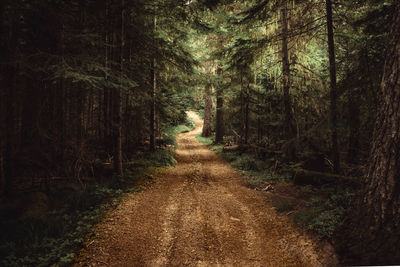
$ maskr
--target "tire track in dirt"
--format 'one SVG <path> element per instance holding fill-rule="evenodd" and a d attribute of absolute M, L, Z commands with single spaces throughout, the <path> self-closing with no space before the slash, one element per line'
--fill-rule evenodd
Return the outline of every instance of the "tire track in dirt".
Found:
<path fill-rule="evenodd" d="M 110 212 L 109 216 L 97 226 L 97 234 L 92 240 L 88 240 L 77 261 L 76 266 L 324 266 L 320 263 L 317 249 L 310 239 L 298 232 L 285 218 L 277 216 L 273 208 L 265 202 L 261 192 L 251 190 L 245 186 L 240 175 L 215 153 L 194 139 L 201 131 L 201 122 L 195 113 L 189 113 L 198 126 L 194 131 L 180 135 L 178 139 L 179 148 L 176 152 L 178 164 L 154 178 L 155 183 L 144 191 L 127 196 L 122 202 L 120 208 Z"/>
<path fill-rule="evenodd" d="M 178 196 L 182 194 L 183 188 L 179 187 L 174 190 L 171 195 L 167 201 L 168 205 L 165 209 L 164 217 L 164 221 L 162 225 L 162 229 L 161 236 L 159 242 L 161 250 L 158 256 L 154 261 L 152 265 L 159 266 L 164 266 L 168 263 L 172 247 L 172 243 L 175 236 L 176 216 L 179 208 L 181 208 L 181 205 L 178 205 L 177 200 L 179 200 Z"/>

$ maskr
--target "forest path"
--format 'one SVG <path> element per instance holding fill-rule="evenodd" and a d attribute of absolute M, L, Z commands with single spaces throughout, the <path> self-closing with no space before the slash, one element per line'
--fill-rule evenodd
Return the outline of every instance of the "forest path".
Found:
<path fill-rule="evenodd" d="M 119 208 L 111 212 L 105 220 L 97 226 L 96 236 L 87 242 L 75 266 L 275 266 L 321 266 L 315 245 L 306 237 L 293 228 L 287 219 L 277 215 L 274 209 L 265 201 L 262 192 L 249 189 L 245 186 L 240 174 L 233 169 L 229 164 L 204 145 L 198 142 L 195 138 L 201 132 L 202 122 L 194 112 L 188 112 L 189 116 L 195 120 L 197 126 L 193 131 L 179 135 L 178 140 L 179 148 L 176 152 L 178 164 L 153 178 L 155 183 L 142 192 L 129 195 L 122 202 Z"/>

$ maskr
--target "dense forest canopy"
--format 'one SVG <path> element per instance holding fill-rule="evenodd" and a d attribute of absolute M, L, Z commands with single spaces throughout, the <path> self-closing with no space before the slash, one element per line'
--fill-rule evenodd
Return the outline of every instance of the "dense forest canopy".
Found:
<path fill-rule="evenodd" d="M 49 190 L 58 181 L 64 179 L 77 181 L 81 184 L 92 183 L 101 176 L 124 175 L 130 162 L 145 153 L 162 149 L 169 143 L 171 127 L 185 122 L 187 110 L 197 110 L 204 118 L 203 137 L 213 137 L 214 142 L 231 147 L 236 145 L 263 160 L 273 158 L 278 163 L 293 168 L 357 180 L 360 189 L 349 208 L 347 217 L 343 214 L 335 242 L 341 253 L 354 263 L 399 263 L 400 222 L 399 173 L 399 94 L 399 21 L 400 5 L 398 1 L 380 0 L 325 0 L 265 0 L 261 1 L 209 0 L 117 0 L 40 0 L 26 1 L 2 0 L 0 6 L 0 194 L 6 197 L 25 190 Z"/>

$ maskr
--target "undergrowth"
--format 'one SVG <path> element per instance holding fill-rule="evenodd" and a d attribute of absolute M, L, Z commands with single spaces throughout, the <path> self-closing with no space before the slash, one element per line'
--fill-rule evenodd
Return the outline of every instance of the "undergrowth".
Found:
<path fill-rule="evenodd" d="M 235 168 L 241 171 L 244 175 L 247 182 L 252 186 L 262 186 L 267 183 L 274 182 L 282 182 L 287 180 L 289 176 L 285 173 L 281 172 L 276 172 L 272 170 L 273 166 L 270 163 L 271 159 L 260 159 L 255 155 L 249 153 L 245 153 L 240 151 L 224 151 L 224 145 L 218 144 L 214 144 L 214 140 L 213 137 L 208 138 L 202 137 L 199 135 L 195 137 L 200 142 L 209 146 L 209 149 L 214 151 L 221 156 L 231 164 Z"/>
<path fill-rule="evenodd" d="M 202 143 L 207 145 L 211 145 L 214 141 L 215 140 L 211 137 L 202 137 L 201 135 L 197 135 L 196 138 L 198 141 Z"/>
<path fill-rule="evenodd" d="M 355 193 L 354 189 L 344 187 L 340 185 L 329 185 L 318 187 L 309 185 L 302 187 L 302 194 L 294 197 L 303 198 L 310 193 L 321 196 L 311 199 L 309 204 L 297 211 L 294 211 L 295 207 L 295 203 L 281 200 L 275 203 L 275 207 L 278 212 L 284 212 L 293 211 L 293 219 L 296 225 L 303 229 L 316 233 L 321 237 L 325 239 L 330 239 L 341 221 L 342 221 L 346 211 Z M 251 186 L 259 187 L 269 183 L 277 183 L 291 180 L 287 165 L 281 164 L 277 167 L 276 162 L 279 162 L 279 158 L 274 157 L 261 160 L 255 155 L 238 151 L 223 151 L 224 145 L 213 145 L 213 138 L 205 138 L 197 135 L 197 140 L 204 144 L 208 145 L 211 150 L 215 151 L 231 164 L 235 168 L 242 172 L 247 182 Z"/>
<path fill-rule="evenodd" d="M 332 185 L 328 185 L 321 188 L 316 188 L 322 196 L 320 197 L 314 197 L 306 207 L 295 214 L 293 218 L 296 223 L 304 229 L 309 230 L 316 233 L 323 238 L 330 239 L 333 235 L 337 227 L 342 220 L 355 194 L 355 190 L 348 188 L 343 188 L 342 186 Z"/>
<path fill-rule="evenodd" d="M 179 147 L 178 146 L 176 138 L 179 133 L 189 132 L 191 130 L 195 127 L 195 122 L 190 118 L 189 117 L 185 123 L 185 124 L 180 125 L 172 127 L 167 128 L 164 132 L 163 137 L 164 143 L 167 145 L 171 145 L 175 148 Z"/>
<path fill-rule="evenodd" d="M 0 266 L 55 266 L 71 264 L 75 258 L 77 249 L 80 248 L 86 236 L 94 233 L 94 225 L 100 222 L 110 209 L 114 209 L 118 207 L 121 197 L 126 194 L 143 190 L 137 183 L 145 174 L 156 172 L 161 169 L 176 164 L 173 148 L 166 148 L 143 154 L 140 158 L 133 159 L 128 163 L 123 176 L 114 176 L 100 183 L 93 184 L 86 189 L 61 193 L 56 196 L 58 200 L 62 200 L 62 204 L 56 209 L 43 214 L 26 218 L 3 218 L 0 222 Z M 184 125 L 168 128 L 166 143 L 176 146 L 176 134 L 194 129 L 194 121 L 189 121 Z"/>

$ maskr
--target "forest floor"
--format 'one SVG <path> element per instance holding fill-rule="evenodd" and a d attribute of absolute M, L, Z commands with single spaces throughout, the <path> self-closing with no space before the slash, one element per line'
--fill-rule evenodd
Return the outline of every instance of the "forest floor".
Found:
<path fill-rule="evenodd" d="M 266 192 L 253 190 L 247 187 L 241 175 L 216 153 L 197 141 L 195 137 L 201 132 L 202 122 L 195 113 L 189 111 L 189 115 L 196 123 L 196 129 L 178 136 L 177 165 L 151 177 L 153 182 L 143 191 L 125 196 L 118 208 L 110 212 L 104 221 L 97 226 L 95 235 L 88 240 L 76 261 L 76 266 L 332 266 L 336 265 L 334 256 L 326 251 L 314 240 L 293 227 L 288 218 L 277 214 L 275 210 L 268 202 Z"/>

